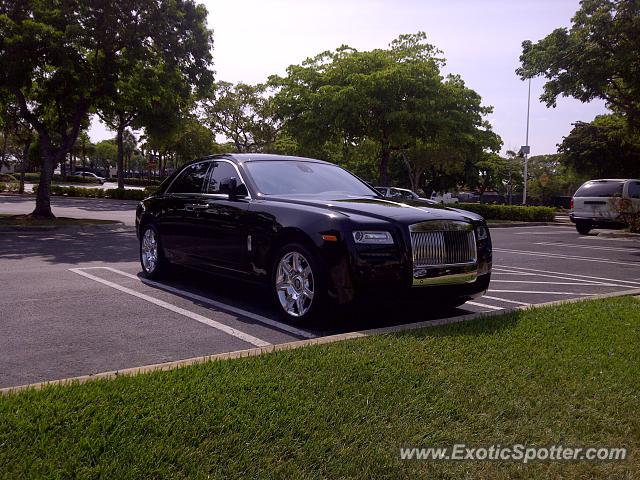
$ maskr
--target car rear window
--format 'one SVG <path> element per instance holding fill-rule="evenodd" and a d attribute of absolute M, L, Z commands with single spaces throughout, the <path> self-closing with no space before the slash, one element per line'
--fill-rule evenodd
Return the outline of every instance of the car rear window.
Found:
<path fill-rule="evenodd" d="M 581 186 L 575 193 L 574 197 L 607 197 L 622 196 L 623 188 L 623 182 L 611 181 L 601 182 L 588 182 Z"/>

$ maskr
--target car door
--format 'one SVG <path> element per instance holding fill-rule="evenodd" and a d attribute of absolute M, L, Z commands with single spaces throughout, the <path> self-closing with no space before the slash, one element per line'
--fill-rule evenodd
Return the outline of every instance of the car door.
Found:
<path fill-rule="evenodd" d="M 163 208 L 157 222 L 164 250 L 169 259 L 182 263 L 190 263 L 190 258 L 197 248 L 198 236 L 198 211 L 207 207 L 207 203 L 204 201 L 202 192 L 211 162 L 203 161 L 188 166 L 180 173 L 166 191 L 163 201 Z"/>
<path fill-rule="evenodd" d="M 208 207 L 198 210 L 199 236 L 204 240 L 197 246 L 197 257 L 212 267 L 239 272 L 249 272 L 248 235 L 248 222 L 250 197 L 238 170 L 232 162 L 225 160 L 215 160 L 212 164 L 205 187 L 203 198 Z M 241 192 L 237 198 L 230 199 L 228 186 L 230 178 L 235 178 L 238 186 L 237 191 Z"/>

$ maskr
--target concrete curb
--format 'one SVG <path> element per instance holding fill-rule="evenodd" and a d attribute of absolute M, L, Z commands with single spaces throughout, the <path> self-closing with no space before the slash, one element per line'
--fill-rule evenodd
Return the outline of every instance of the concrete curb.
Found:
<path fill-rule="evenodd" d="M 122 222 L 113 222 L 115 223 L 103 224 L 71 225 L 49 226 L 39 225 L 41 226 L 0 226 L 0 233 L 41 233 L 45 232 L 60 233 L 130 233 L 135 231 L 134 226 L 128 226 Z"/>
<path fill-rule="evenodd" d="M 268 353 L 295 349 L 310 345 L 319 345 L 354 339 L 363 338 L 374 335 L 390 334 L 469 321 L 481 318 L 489 318 L 519 311 L 573 303 L 578 303 L 592 300 L 628 296 L 640 296 L 640 288 L 622 291 L 577 298 L 561 300 L 497 311 L 473 313 L 449 318 L 365 330 L 273 345 L 231 352 L 203 356 L 163 363 L 104 372 L 93 374 L 10 387 L 0 388 L 0 395 L 14 394 L 33 389 L 38 390 L 51 386 L 82 384 L 90 381 L 114 379 L 123 376 L 134 376 L 140 374 L 159 371 L 167 371 L 187 366 L 205 363 L 211 361 L 218 361 L 257 356 Z"/>
<path fill-rule="evenodd" d="M 600 232 L 596 235 L 599 237 L 608 238 L 627 238 L 640 239 L 640 233 L 635 233 L 619 231 L 607 231 L 605 232 Z"/>

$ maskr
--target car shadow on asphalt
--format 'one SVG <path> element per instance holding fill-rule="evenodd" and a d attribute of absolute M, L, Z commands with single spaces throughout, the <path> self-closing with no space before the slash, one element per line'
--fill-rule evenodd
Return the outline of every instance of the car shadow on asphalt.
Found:
<path fill-rule="evenodd" d="M 285 321 L 270 297 L 268 290 L 264 285 L 221 277 L 182 267 L 173 267 L 170 275 L 163 279 L 160 283 L 175 288 L 260 315 L 323 336 L 362 330 L 395 326 L 410 323 L 434 320 L 472 313 L 464 308 L 450 309 L 438 309 L 431 305 L 426 309 L 424 302 L 401 300 L 372 300 L 343 307 L 332 306 L 328 311 L 317 319 L 302 325 Z M 171 293 L 181 297 L 204 309 L 218 310 L 209 304 L 172 291 Z M 146 284 L 152 288 L 162 290 L 161 286 Z"/>

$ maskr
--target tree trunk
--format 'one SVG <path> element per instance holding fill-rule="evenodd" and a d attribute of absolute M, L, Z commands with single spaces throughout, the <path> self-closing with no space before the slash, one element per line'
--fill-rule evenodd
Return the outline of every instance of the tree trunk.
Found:
<path fill-rule="evenodd" d="M 53 152 L 46 146 L 41 146 L 42 165 L 41 172 L 36 199 L 36 207 L 30 216 L 37 218 L 55 218 L 50 206 L 51 182 L 53 175 L 53 171 L 58 160 Z"/>
<path fill-rule="evenodd" d="M 407 157 L 406 152 L 403 151 L 401 154 L 409 179 L 411 186 L 411 190 L 415 192 L 417 190 L 416 187 L 417 183 L 415 179 L 414 173 L 410 162 Z M 419 178 L 419 174 L 417 174 L 418 179 Z"/>
<path fill-rule="evenodd" d="M 389 186 L 388 166 L 391 152 L 387 141 L 383 140 L 381 143 L 381 154 L 379 166 L 379 176 L 380 186 L 384 187 Z"/>
<path fill-rule="evenodd" d="M 123 139 L 124 127 L 121 117 L 119 120 L 117 132 L 117 180 L 119 189 L 124 189 L 123 163 Z"/>
<path fill-rule="evenodd" d="M 27 166 L 27 161 L 31 142 L 30 140 L 25 142 L 22 153 L 21 166 L 20 182 L 19 189 L 19 194 L 24 194 L 25 174 Z"/>

